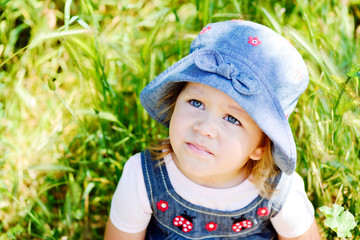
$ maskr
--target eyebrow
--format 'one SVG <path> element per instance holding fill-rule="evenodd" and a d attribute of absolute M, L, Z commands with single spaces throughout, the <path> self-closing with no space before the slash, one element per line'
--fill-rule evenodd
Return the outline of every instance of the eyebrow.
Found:
<path fill-rule="evenodd" d="M 229 108 L 243 114 L 244 113 L 248 114 L 247 113 L 243 108 L 241 108 L 237 107 L 239 106 L 229 105 L 228 106 Z"/>
<path fill-rule="evenodd" d="M 192 94 L 202 94 L 204 93 L 202 89 L 201 88 L 196 86 L 195 84 L 195 86 L 193 85 L 192 87 L 187 89 L 189 93 L 190 92 Z"/>

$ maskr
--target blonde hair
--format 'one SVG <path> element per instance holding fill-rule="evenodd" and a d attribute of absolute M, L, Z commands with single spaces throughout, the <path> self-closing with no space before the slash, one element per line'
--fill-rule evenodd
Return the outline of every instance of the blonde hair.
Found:
<path fill-rule="evenodd" d="M 251 175 L 251 180 L 256 186 L 259 190 L 262 197 L 266 198 L 270 198 L 274 194 L 276 187 L 272 181 L 275 176 L 281 171 L 274 162 L 272 155 L 272 143 L 267 135 L 263 134 L 262 140 L 260 142 L 258 146 L 263 148 L 263 157 L 259 160 L 255 160 L 249 159 L 243 168 L 247 171 L 248 175 Z"/>
<path fill-rule="evenodd" d="M 259 190 L 261 196 L 265 198 L 270 198 L 274 194 L 276 187 L 271 180 L 280 172 L 279 168 L 275 164 L 271 152 L 272 144 L 271 140 L 267 137 L 264 133 L 263 136 L 259 143 L 258 147 L 263 147 L 263 157 L 259 160 L 255 160 L 249 159 L 243 168 L 244 168 L 248 176 L 252 175 L 250 179 Z M 175 104 L 178 96 L 186 85 L 186 82 L 175 83 L 167 92 L 170 94 L 161 97 L 158 105 L 161 109 L 160 114 L 164 120 L 163 124 L 168 125 L 175 107 Z M 162 164 L 165 156 L 174 152 L 173 151 L 169 138 L 164 139 L 156 139 L 156 141 L 149 149 L 154 160 L 160 161 L 159 164 Z"/>

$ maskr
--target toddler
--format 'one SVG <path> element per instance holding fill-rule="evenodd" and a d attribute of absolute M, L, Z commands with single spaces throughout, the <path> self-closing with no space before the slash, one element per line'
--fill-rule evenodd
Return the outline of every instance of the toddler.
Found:
<path fill-rule="evenodd" d="M 163 140 L 156 146 L 132 156 L 125 165 L 123 173 L 113 197 L 109 219 L 105 233 L 105 239 L 241 239 L 320 239 L 314 216 L 314 210 L 306 195 L 303 180 L 295 171 L 296 163 L 296 147 L 288 119 L 296 104 L 299 97 L 306 89 L 309 79 L 306 66 L 298 51 L 284 38 L 267 27 L 249 21 L 233 20 L 208 24 L 191 44 L 190 54 L 167 69 L 146 86 L 141 93 L 140 98 L 142 104 L 152 118 L 169 128 L 169 138 Z"/>

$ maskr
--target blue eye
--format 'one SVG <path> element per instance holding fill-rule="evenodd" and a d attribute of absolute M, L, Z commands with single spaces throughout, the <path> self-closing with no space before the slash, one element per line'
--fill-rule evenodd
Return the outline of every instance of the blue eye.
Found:
<path fill-rule="evenodd" d="M 240 125 L 242 124 L 237 120 L 237 119 L 230 115 L 229 115 L 225 117 L 225 121 L 226 120 L 231 123 L 233 124 Z"/>
<path fill-rule="evenodd" d="M 201 108 L 202 107 L 202 103 L 200 101 L 193 99 L 189 101 L 191 105 L 197 108 Z"/>

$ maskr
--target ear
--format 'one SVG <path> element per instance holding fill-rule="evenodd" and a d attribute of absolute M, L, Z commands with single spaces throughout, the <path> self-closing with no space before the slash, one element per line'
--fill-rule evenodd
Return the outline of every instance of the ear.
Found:
<path fill-rule="evenodd" d="M 264 153 L 264 147 L 259 147 L 255 149 L 249 156 L 250 159 L 255 160 L 260 160 L 262 157 Z"/>

